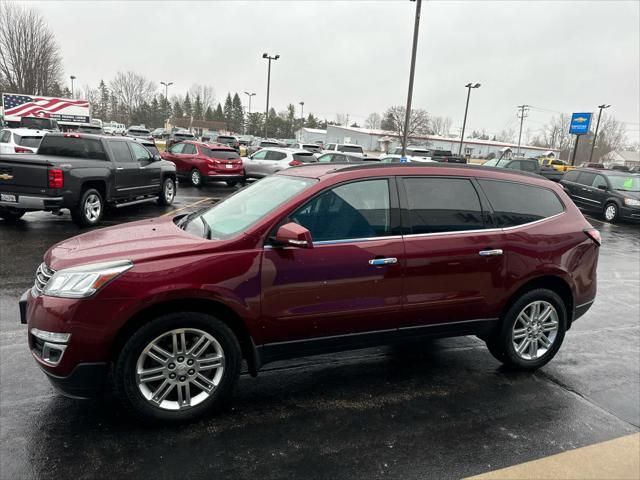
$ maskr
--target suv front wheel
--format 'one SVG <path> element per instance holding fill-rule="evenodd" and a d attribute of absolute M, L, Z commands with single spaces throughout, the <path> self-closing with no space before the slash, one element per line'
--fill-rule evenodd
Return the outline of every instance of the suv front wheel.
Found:
<path fill-rule="evenodd" d="M 490 353 L 498 360 L 507 365 L 522 370 L 536 370 L 550 361 L 558 351 L 563 341 L 566 330 L 567 320 L 567 309 L 562 299 L 553 291 L 546 289 L 535 289 L 524 293 L 504 314 L 499 332 L 486 340 Z"/>
<path fill-rule="evenodd" d="M 114 371 L 114 386 L 116 394 L 133 413 L 154 421 L 175 422 L 191 420 L 220 405 L 232 392 L 240 372 L 241 352 L 237 339 L 227 325 L 215 318 L 201 313 L 185 312 L 164 315 L 146 324 L 129 338 L 117 359 Z"/>

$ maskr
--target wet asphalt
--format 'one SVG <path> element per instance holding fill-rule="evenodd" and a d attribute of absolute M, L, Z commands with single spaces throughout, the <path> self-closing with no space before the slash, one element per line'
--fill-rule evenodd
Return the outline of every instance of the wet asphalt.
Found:
<path fill-rule="evenodd" d="M 640 227 L 626 224 L 609 225 L 596 218 L 589 218 L 603 236 L 599 267 L 599 293 L 594 307 L 571 328 L 556 359 L 533 375 L 504 370 L 476 337 L 439 340 L 407 347 L 375 348 L 269 364 L 256 379 L 243 374 L 232 403 L 222 412 L 195 423 L 176 427 L 150 427 L 126 415 L 111 396 L 89 402 L 68 399 L 56 394 L 27 351 L 26 328 L 19 323 L 17 299 L 33 282 L 35 270 L 50 245 L 79 233 L 67 214 L 29 213 L 17 225 L 0 224 L 0 479 L 37 478 L 77 479 L 124 478 L 267 478 L 458 478 L 512 465 L 638 431 L 640 426 Z M 120 209 L 104 218 L 103 226 L 180 211 L 189 212 L 225 196 L 235 189 L 214 183 L 201 189 L 182 188 L 173 207 L 160 207 L 152 203 Z"/>

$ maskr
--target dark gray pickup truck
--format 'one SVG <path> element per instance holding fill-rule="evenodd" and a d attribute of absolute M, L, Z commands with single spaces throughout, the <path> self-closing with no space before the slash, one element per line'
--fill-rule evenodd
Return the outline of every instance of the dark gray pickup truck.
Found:
<path fill-rule="evenodd" d="M 69 209 L 74 222 L 80 226 L 92 226 L 99 223 L 107 206 L 120 207 L 155 200 L 162 205 L 168 205 L 173 202 L 176 192 L 176 165 L 153 154 L 133 138 L 71 133 L 50 133 L 43 138 L 37 154 L 0 155 L 0 218 L 13 222 L 29 211 L 50 211 L 57 214 L 63 209 Z"/>
<path fill-rule="evenodd" d="M 564 172 L 555 170 L 553 167 L 542 165 L 536 158 L 512 158 L 508 159 L 502 158 L 489 160 L 482 165 L 485 166 L 511 169 L 534 173 L 553 181 L 558 182 L 563 178 Z"/>

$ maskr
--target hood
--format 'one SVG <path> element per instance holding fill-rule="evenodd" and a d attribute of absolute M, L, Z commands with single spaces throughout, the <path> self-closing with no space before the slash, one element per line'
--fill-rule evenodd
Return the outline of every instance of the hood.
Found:
<path fill-rule="evenodd" d="M 635 192 L 620 190 L 616 190 L 618 193 L 625 197 L 634 198 L 632 199 L 640 200 L 640 192 Z"/>
<path fill-rule="evenodd" d="M 214 242 L 193 236 L 185 232 L 174 224 L 172 217 L 160 217 L 149 219 L 96 230 L 70 238 L 55 245 L 47 251 L 44 258 L 47 265 L 54 270 L 58 270 L 72 266 L 114 260 L 148 260 L 185 254 L 192 248 L 206 245 L 213 246 Z"/>

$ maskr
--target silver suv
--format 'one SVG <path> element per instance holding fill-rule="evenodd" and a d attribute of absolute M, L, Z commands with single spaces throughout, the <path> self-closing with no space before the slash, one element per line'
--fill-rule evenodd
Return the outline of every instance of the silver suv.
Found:
<path fill-rule="evenodd" d="M 248 157 L 243 158 L 244 169 L 246 178 L 261 178 L 291 167 L 309 163 L 314 163 L 318 160 L 311 152 L 299 149 L 275 148 L 263 148 Z"/>

